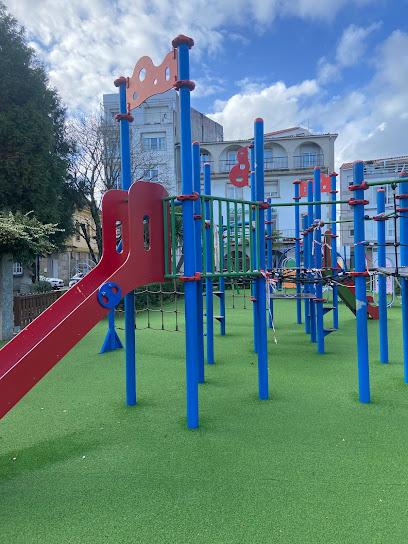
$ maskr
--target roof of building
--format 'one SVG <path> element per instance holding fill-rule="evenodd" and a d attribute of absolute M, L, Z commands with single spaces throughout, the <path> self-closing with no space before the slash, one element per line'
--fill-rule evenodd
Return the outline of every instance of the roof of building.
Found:
<path fill-rule="evenodd" d="M 297 126 L 295 127 L 293 127 L 276 131 L 268 133 L 265 133 L 264 136 L 272 136 L 277 135 L 283 133 L 289 132 L 295 130 L 307 130 L 305 129 L 301 129 L 301 127 Z M 310 135 L 310 132 L 309 133 Z"/>
<path fill-rule="evenodd" d="M 326 137 L 328 136 L 332 137 L 336 137 L 339 135 L 336 133 L 312 134 L 314 133 L 296 135 L 290 134 L 285 134 L 286 132 L 294 130 L 292 128 L 279 131 L 264 134 L 265 137 L 269 137 L 274 136 L 278 138 L 285 139 L 283 138 L 290 139 L 308 138 L 310 139 Z M 236 140 L 225 140 L 221 142 L 201 142 L 202 146 L 213 144 L 241 144 L 246 145 L 245 142 L 249 142 L 253 141 L 253 137 L 249 138 L 244 138 Z M 280 133 L 283 136 L 279 136 Z"/>
<path fill-rule="evenodd" d="M 401 159 L 406 159 L 408 163 L 408 155 L 404 155 L 406 156 L 391 157 L 376 159 L 366 160 L 362 162 L 365 164 L 378 164 L 383 163 L 386 161 L 398 161 Z M 347 163 L 343 163 L 340 167 L 340 169 L 348 169 L 352 168 L 354 163 L 353 162 L 349 162 Z"/>

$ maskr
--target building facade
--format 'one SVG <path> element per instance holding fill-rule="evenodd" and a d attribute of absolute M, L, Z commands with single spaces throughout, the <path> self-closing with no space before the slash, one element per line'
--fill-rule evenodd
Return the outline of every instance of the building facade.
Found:
<path fill-rule="evenodd" d="M 132 174 L 133 181 L 140 180 L 158 182 L 165 186 L 170 194 L 175 194 L 178 189 L 177 185 L 179 165 L 179 156 L 178 152 L 180 139 L 179 108 L 179 98 L 177 90 L 170 90 L 164 93 L 149 98 L 131 112 L 135 120 L 130 124 L 131 136 Z M 223 141 L 223 127 L 198 111 L 191 108 L 192 140 Z M 119 113 L 119 93 L 103 94 L 103 115 L 106 120 L 114 119 L 115 115 Z"/>
<path fill-rule="evenodd" d="M 408 156 L 401 156 L 381 159 L 377 159 L 364 161 L 364 180 L 368 182 L 387 180 L 397 178 L 401 172 L 408 170 Z M 381 188 L 385 189 L 386 214 L 394 211 L 394 196 L 398 195 L 398 187 L 395 191 L 390 185 L 371 186 L 365 193 L 365 199 L 370 202 L 365 207 L 366 213 L 370 218 L 377 214 L 377 190 Z M 396 261 L 399 257 L 399 248 L 394 247 L 395 240 L 399 241 L 399 223 L 390 218 L 386 223 L 386 253 L 389 260 L 389 266 L 396 266 Z M 365 239 L 367 243 L 367 256 L 370 266 L 376 266 L 378 249 L 377 222 L 368 219 L 365 223 Z M 348 200 L 352 195 L 348 188 L 353 182 L 353 163 L 344 163 L 340 168 L 340 200 Z M 353 222 L 339 224 L 340 244 L 349 249 L 350 262 L 353 267 L 354 243 L 354 227 Z M 339 205 L 341 220 L 353 220 L 353 208 L 346 204 Z M 397 208 L 400 207 L 397 200 Z"/>
<path fill-rule="evenodd" d="M 299 127 L 294 127 L 287 129 L 265 134 L 264 139 L 264 165 L 265 197 L 271 197 L 272 204 L 276 203 L 293 202 L 295 180 L 305 181 L 313 179 L 315 166 L 319 166 L 322 173 L 326 176 L 334 170 L 334 143 L 338 134 L 313 134 L 307 130 Z M 213 196 L 251 200 L 251 190 L 249 186 L 239 188 L 230 183 L 229 175 L 232 167 L 237 164 L 237 153 L 242 147 L 250 145 L 251 139 L 245 140 L 217 142 L 205 142 L 200 145 L 201 163 L 209 162 L 211 166 L 211 180 L 212 192 Z M 291 240 L 295 235 L 294 214 L 293 207 L 275 207 L 273 214 L 274 228 L 280 232 L 283 240 Z M 321 220 L 328 220 L 330 216 L 330 210 L 328 205 L 322 209 L 323 216 Z M 322 200 L 329 200 L 329 193 L 322 192 Z M 301 207 L 301 213 L 306 213 L 306 208 Z"/>
<path fill-rule="evenodd" d="M 17 293 L 26 293 L 30 291 L 33 281 L 41 275 L 50 278 L 59 278 L 63 280 L 65 286 L 68 286 L 70 278 L 78 272 L 86 273 L 96 265 L 99 259 L 99 254 L 97 245 L 95 239 L 95 229 L 94 222 L 89 210 L 75 211 L 73 219 L 76 228 L 75 234 L 67 239 L 66 244 L 66 251 L 52 254 L 38 258 L 34 262 L 27 264 L 23 264 L 16 262 L 13 263 L 13 291 Z M 91 241 L 91 246 L 93 251 L 92 255 L 82 233 L 84 228 Z"/>

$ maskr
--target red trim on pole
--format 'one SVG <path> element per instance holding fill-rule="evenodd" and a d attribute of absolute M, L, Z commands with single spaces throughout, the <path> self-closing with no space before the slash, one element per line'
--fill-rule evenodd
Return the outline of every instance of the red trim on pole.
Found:
<path fill-rule="evenodd" d="M 180 45 L 183 44 L 187 44 L 190 50 L 194 45 L 194 41 L 192 38 L 179 34 L 172 42 L 172 47 L 176 48 Z"/>
<path fill-rule="evenodd" d="M 349 275 L 354 276 L 367 276 L 369 275 L 369 271 L 365 270 L 367 271 L 361 272 L 349 272 Z"/>
<path fill-rule="evenodd" d="M 366 181 L 364 181 L 360 184 L 354 185 L 352 185 L 347 188 L 351 191 L 362 189 L 363 190 L 368 190 L 369 188 L 369 187 Z"/>
<path fill-rule="evenodd" d="M 123 76 L 121 76 L 114 81 L 114 85 L 117 87 L 118 87 L 123 84 L 127 84 L 127 78 Z"/>
<path fill-rule="evenodd" d="M 349 205 L 353 206 L 354 205 L 365 204 L 363 205 L 369 204 L 369 201 L 367 200 L 362 200 L 364 199 L 358 200 L 353 199 L 355 198 L 350 198 L 349 201 Z"/>
<path fill-rule="evenodd" d="M 197 272 L 195 272 L 195 275 L 191 277 L 181 276 L 178 278 L 182 281 L 199 281 L 201 278 L 201 273 Z"/>
<path fill-rule="evenodd" d="M 126 121 L 132 122 L 134 121 L 134 117 L 132 115 L 128 114 L 116 114 L 115 116 L 115 120 L 118 122 L 122 120 L 128 120 Z"/>
<path fill-rule="evenodd" d="M 195 191 L 191 194 L 185 195 L 181 195 L 177 196 L 177 200 L 181 202 L 186 200 L 191 201 L 197 201 L 199 198 L 199 194 Z"/>
<path fill-rule="evenodd" d="M 191 91 L 193 91 L 195 88 L 195 84 L 193 81 L 187 80 L 179 80 L 175 82 L 173 86 L 176 90 L 179 90 L 181 88 L 187 88 Z"/>

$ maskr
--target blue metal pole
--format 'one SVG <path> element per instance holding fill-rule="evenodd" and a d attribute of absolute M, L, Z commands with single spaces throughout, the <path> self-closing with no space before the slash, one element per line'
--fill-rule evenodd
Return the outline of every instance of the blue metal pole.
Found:
<path fill-rule="evenodd" d="M 315 303 L 313 299 L 309 299 L 310 319 L 310 324 L 311 342 L 316 344 L 316 320 Z M 308 194 L 308 200 L 311 204 L 308 205 L 308 226 L 311 228 L 314 222 L 313 205 L 313 181 L 309 179 L 307 184 Z M 315 268 L 314 255 L 315 248 L 314 247 L 314 233 L 312 229 L 308 235 L 309 263 L 309 269 Z M 309 285 L 309 294 L 315 294 L 315 289 L 313 285 Z"/>
<path fill-rule="evenodd" d="M 214 327 L 213 304 L 213 277 L 206 277 L 206 319 L 207 325 L 206 329 L 207 339 L 207 364 L 214 364 Z M 213 243 L 211 239 L 211 228 L 205 228 L 206 244 L 206 253 L 205 257 L 206 267 L 206 272 L 211 273 L 212 271 L 212 254 L 211 250 Z M 205 162 L 204 167 L 204 194 L 211 196 L 211 179 L 210 164 Z M 210 219 L 210 201 L 206 200 L 205 203 L 205 219 L 209 221 Z"/>
<path fill-rule="evenodd" d="M 399 186 L 399 197 L 404 196 L 400 200 L 402 203 L 399 213 L 400 221 L 400 243 L 401 267 L 408 267 L 408 209 L 406 204 L 408 196 L 408 175 L 406 172 L 402 172 L 399 177 L 404 179 Z M 401 277 L 401 284 L 402 305 L 403 339 L 404 365 L 404 377 L 405 383 L 408 383 L 408 278 Z"/>
<path fill-rule="evenodd" d="M 332 227 L 331 249 L 332 255 L 332 274 L 334 278 L 338 275 L 337 266 L 337 224 L 333 222 Z M 331 176 L 331 199 L 334 203 L 331 207 L 331 221 L 337 221 L 336 202 L 336 195 L 338 191 L 336 189 L 336 180 L 337 174 L 334 172 L 330 174 Z M 338 287 L 334 284 L 332 289 L 333 303 L 333 328 L 337 329 L 339 328 L 338 313 Z"/>
<path fill-rule="evenodd" d="M 380 342 L 380 359 L 381 363 L 388 363 L 388 334 L 387 311 L 387 302 L 386 285 L 387 281 L 385 276 L 379 275 L 378 280 L 379 302 L 379 320 Z M 386 267 L 386 244 L 385 219 L 378 218 L 377 224 L 378 242 L 378 267 Z M 377 189 L 377 215 L 384 214 L 385 212 L 385 189 Z"/>
<path fill-rule="evenodd" d="M 302 220 L 303 234 L 304 232 L 303 246 L 304 269 L 307 269 L 309 266 L 309 258 L 308 237 L 308 233 L 306 232 L 308 227 L 308 218 L 307 214 L 304 214 Z M 310 300 L 305 298 L 304 310 L 305 308 L 305 334 L 311 334 L 310 319 Z M 309 285 L 305 283 L 304 288 L 304 293 L 307 294 L 309 293 Z"/>
<path fill-rule="evenodd" d="M 136 365 L 135 342 L 135 323 L 134 300 L 134 291 L 132 291 L 124 297 L 125 315 L 126 364 L 126 405 L 131 406 L 136 404 Z M 122 190 L 129 190 L 131 183 L 130 131 L 130 121 L 134 119 L 130 117 L 121 117 L 120 122 L 121 165 L 122 175 Z M 125 78 L 121 78 L 117 81 L 119 88 L 119 94 L 120 112 L 121 116 L 126 116 L 127 112 L 126 89 L 126 82 Z"/>
<path fill-rule="evenodd" d="M 197 339 L 198 361 L 198 382 L 203 384 L 205 380 L 204 369 L 204 341 L 203 318 L 203 279 L 196 281 L 197 297 Z M 201 224 L 202 218 L 201 199 L 194 201 L 194 224 L 195 232 L 196 264 L 196 271 L 202 274 L 202 257 Z M 192 146 L 193 160 L 193 183 L 194 191 L 201 195 L 200 148 L 199 142 L 193 142 Z"/>
<path fill-rule="evenodd" d="M 359 396 L 360 403 L 370 403 L 369 364 L 368 345 L 367 314 L 366 275 L 364 209 L 364 188 L 361 186 L 364 178 L 364 165 L 362 161 L 356 161 L 353 166 L 353 181 L 354 193 L 353 197 L 357 203 L 354 206 L 354 239 L 355 261 L 355 278 L 356 312 L 357 340 L 358 362 Z"/>
<path fill-rule="evenodd" d="M 317 327 L 317 333 L 318 353 L 323 355 L 325 351 L 324 340 L 323 305 L 323 290 L 322 283 L 316 283 L 316 305 Z M 322 269 L 322 244 L 321 227 L 317 227 L 315 230 L 315 264 L 317 271 L 321 271 Z M 314 172 L 314 188 L 315 202 L 321 202 L 321 174 L 320 167 L 315 167 Z M 321 221 L 321 204 L 315 204 L 315 221 Z M 317 272 L 316 276 L 320 273 Z"/>
<path fill-rule="evenodd" d="M 259 399 L 268 399 L 268 364 L 267 341 L 267 332 L 265 311 L 266 307 L 266 282 L 265 277 L 261 276 L 256 278 L 257 294 L 257 310 L 258 332 L 258 379 Z M 264 124 L 262 119 L 258 118 L 254 123 L 255 174 L 256 196 L 256 200 L 263 203 L 264 201 Z M 265 216 L 264 210 L 260 207 L 258 211 L 258 222 L 260 232 L 257 232 L 257 242 L 259 246 L 260 263 L 256 263 L 259 271 L 265 268 L 265 236 L 264 232 Z"/>
<path fill-rule="evenodd" d="M 266 213 L 267 218 L 266 222 L 267 226 L 266 231 L 267 229 L 267 268 L 269 272 L 273 267 L 272 258 L 272 211 L 271 206 L 269 206 L 267 210 L 267 215 Z M 269 320 L 268 318 L 269 328 L 272 328 L 272 307 L 273 299 L 269 298 L 270 308 L 268 312 Z M 270 284 L 269 289 L 269 296 L 272 291 L 272 287 Z M 271 204 L 271 198 L 268 198 L 267 200 L 269 204 Z"/>
<path fill-rule="evenodd" d="M 256 280 L 253 280 L 252 285 L 253 311 L 253 321 L 254 343 L 254 352 L 258 354 L 258 336 L 257 299 L 257 287 Z M 255 166 L 255 157 L 254 144 L 249 145 L 251 157 L 251 173 L 250 177 L 251 181 L 251 200 L 255 202 L 256 198 Z M 255 271 L 257 268 L 256 234 L 253 226 L 255 222 L 255 210 L 253 210 L 249 228 L 250 230 L 250 236 L 252 236 L 253 258 L 253 264 Z"/>
<path fill-rule="evenodd" d="M 294 206 L 295 220 L 295 248 L 296 274 L 297 278 L 296 287 L 296 293 L 298 297 L 297 302 L 297 323 L 300 324 L 302 323 L 302 309 L 300 296 L 301 294 L 301 286 L 299 282 L 300 274 L 300 266 L 301 262 L 300 255 L 300 215 L 299 206 Z M 297 203 L 300 199 L 300 181 L 296 179 L 293 183 L 295 188 L 295 194 L 294 199 Z"/>
<path fill-rule="evenodd" d="M 220 314 L 222 318 L 220 322 L 220 334 L 225 336 L 226 326 L 226 322 L 225 299 L 225 278 L 220 276 L 219 285 L 221 294 L 220 295 Z M 220 271 L 222 272 L 224 269 L 224 246 L 223 229 L 219 234 L 220 258 Z M 221 225 L 223 225 L 223 218 L 221 218 Z"/>
<path fill-rule="evenodd" d="M 189 49 L 193 43 L 190 38 L 180 36 L 173 41 L 173 46 L 177 48 L 178 56 L 178 76 L 181 83 L 179 88 L 180 108 L 180 144 L 182 189 L 183 195 L 193 195 L 192 165 L 190 105 L 189 58 Z M 198 364 L 197 341 L 197 289 L 194 281 L 185 281 L 186 364 L 187 428 L 197 428 L 199 424 L 198 395 Z M 182 202 L 183 226 L 184 274 L 186 278 L 194 278 L 196 269 L 195 248 L 194 210 L 193 201 L 187 199 Z"/>

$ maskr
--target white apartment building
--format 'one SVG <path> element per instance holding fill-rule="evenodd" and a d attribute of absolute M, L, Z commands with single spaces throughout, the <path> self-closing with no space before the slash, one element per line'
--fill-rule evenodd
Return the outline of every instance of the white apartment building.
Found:
<path fill-rule="evenodd" d="M 368 182 L 394 179 L 398 178 L 400 173 L 408 170 L 408 155 L 397 157 L 369 160 L 364 161 L 364 180 Z M 392 212 L 394 208 L 394 194 L 399 195 L 398 188 L 394 191 L 390 185 L 369 187 L 364 196 L 369 203 L 364 210 L 369 217 L 375 216 L 377 212 L 377 189 L 385 188 L 386 213 Z M 367 250 L 367 256 L 370 266 L 375 266 L 377 258 L 378 247 L 376 245 L 378 239 L 377 234 L 377 222 L 368 219 L 365 223 L 365 239 L 368 243 Z M 339 200 L 347 200 L 354 195 L 347 188 L 353 184 L 353 163 L 344 163 L 340 168 L 340 187 Z M 353 263 L 354 247 L 354 226 L 352 222 L 339 224 L 338 230 L 341 245 L 350 247 L 351 264 Z M 391 219 L 385 222 L 386 228 L 387 257 L 390 261 L 389 266 L 396 266 L 394 242 L 395 238 L 395 221 Z M 353 208 L 346 204 L 339 205 L 341 220 L 353 219 Z M 399 223 L 397 219 L 397 240 L 399 242 Z M 399 248 L 397 248 L 398 259 L 399 261 Z M 400 207 L 398 200 L 396 208 Z"/>
<path fill-rule="evenodd" d="M 272 197 L 272 203 L 293 202 L 294 192 L 293 181 L 298 180 L 305 181 L 313 179 L 315 166 L 321 166 L 321 172 L 327 176 L 334 170 L 334 143 L 338 134 L 313 134 L 304 128 L 297 127 L 282 130 L 265 134 L 264 141 L 265 197 Z M 211 176 L 212 194 L 216 196 L 251 200 L 251 190 L 249 186 L 241 188 L 236 187 L 229 182 L 230 169 L 237 163 L 237 153 L 241 147 L 250 145 L 252 140 L 247 140 L 202 143 L 200 148 L 201 162 L 209 162 L 211 166 Z M 292 239 L 295 235 L 294 207 L 277 207 L 273 214 L 274 228 L 280 231 L 283 239 Z M 330 206 L 323 206 L 321 219 L 330 220 Z M 330 200 L 330 194 L 322 191 L 322 200 Z M 306 213 L 306 208 L 301 206 L 300 213 Z M 304 196 L 302 200 L 307 201 Z"/>
<path fill-rule="evenodd" d="M 177 183 L 178 159 L 178 148 L 180 140 L 179 115 L 179 98 L 177 90 L 170 90 L 164 93 L 149 98 L 131 112 L 135 120 L 130 124 L 132 143 L 136 156 L 135 179 L 143 179 L 149 181 L 156 181 L 164 185 L 171 195 L 175 195 L 178 189 Z M 223 141 L 223 127 L 191 107 L 192 135 L 192 140 Z M 103 94 L 103 111 L 106 119 L 114 119 L 115 115 L 119 113 L 119 93 Z"/>

